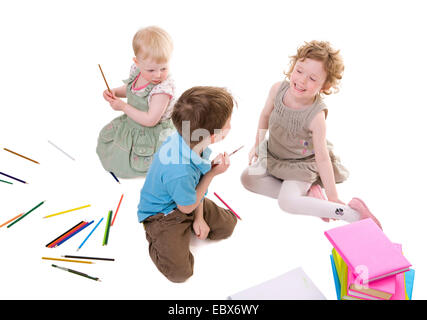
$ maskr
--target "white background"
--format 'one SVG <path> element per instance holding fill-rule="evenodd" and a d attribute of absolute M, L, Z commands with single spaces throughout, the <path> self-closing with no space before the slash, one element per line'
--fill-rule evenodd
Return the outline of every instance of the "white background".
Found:
<path fill-rule="evenodd" d="M 381 222 L 385 233 L 394 242 L 401 243 L 405 254 L 416 271 L 413 299 L 426 299 L 426 275 L 427 259 L 425 253 L 427 217 L 425 202 L 425 132 L 426 84 L 425 5 L 423 1 L 360 1 L 351 3 L 340 1 L 76 1 L 72 4 L 61 1 L 24 1 L 2 2 L 0 9 L 1 50 L 0 55 L 0 170 L 27 181 L 27 185 L 16 182 L 12 185 L 0 183 L 0 224 L 46 199 L 44 205 L 10 228 L 0 228 L 0 299 L 220 299 L 301 266 L 328 299 L 336 299 L 329 257 L 332 247 L 323 234 L 324 230 L 345 224 L 339 221 L 327 224 L 317 218 L 296 216 L 281 211 L 274 200 L 247 192 L 240 184 L 240 175 L 247 164 L 247 155 L 254 141 L 259 114 L 272 84 L 283 79 L 283 72 L 288 66 L 289 58 L 304 41 L 327 40 L 340 49 L 345 61 L 345 70 L 340 93 L 325 98 L 329 107 L 328 138 L 335 144 L 335 150 L 351 173 L 350 179 L 338 187 L 340 198 L 346 202 L 356 195 L 364 200 Z M 143 228 L 137 221 L 136 211 L 144 179 L 122 180 L 120 185 L 103 169 L 95 152 L 98 134 L 102 127 L 120 114 L 112 110 L 101 96 L 105 86 L 97 65 L 101 64 L 111 88 L 119 86 L 128 75 L 133 55 L 131 40 L 137 29 L 148 25 L 160 25 L 172 35 L 175 46 L 171 69 L 177 85 L 178 94 L 195 85 L 225 86 L 234 94 L 239 106 L 233 115 L 231 132 L 226 140 L 213 147 L 214 153 L 233 150 L 244 143 L 245 148 L 235 155 L 228 171 L 214 180 L 209 189 L 209 197 L 219 203 L 212 192 L 217 192 L 241 217 L 231 238 L 218 242 L 193 240 L 191 246 L 195 259 L 194 275 L 184 284 L 172 284 L 157 271 L 149 256 Z M 116 208 L 122 193 L 124 198 L 106 247 L 101 245 L 105 223 L 101 224 L 78 254 L 115 258 L 116 262 L 101 262 L 91 265 L 56 263 L 101 278 L 103 282 L 97 282 L 55 269 L 41 256 L 58 257 L 64 254 L 75 254 L 77 247 L 99 219 Z M 48 249 L 45 244 L 81 220 L 95 220 L 93 225 L 58 248 Z M 46 219 L 42 216 L 91 203 L 90 208 Z M 4 147 L 26 155 L 42 163 L 37 165 L 6 152 Z M 73 161 L 48 144 L 49 139 L 77 159 Z"/>

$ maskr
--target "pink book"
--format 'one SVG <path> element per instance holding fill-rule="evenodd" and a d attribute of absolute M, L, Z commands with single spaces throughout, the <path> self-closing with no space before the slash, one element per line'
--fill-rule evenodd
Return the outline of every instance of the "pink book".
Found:
<path fill-rule="evenodd" d="M 406 292 L 405 279 L 405 275 L 404 273 L 400 273 L 396 275 L 395 292 L 395 294 L 389 299 L 391 300 L 406 300 Z M 402 252 L 402 246 L 399 244 L 394 244 L 395 248 L 400 252 Z"/>
<path fill-rule="evenodd" d="M 406 296 L 405 279 L 405 275 L 404 273 L 400 273 L 396 275 L 396 291 L 394 295 L 389 299 L 391 300 L 406 300 Z"/>
<path fill-rule="evenodd" d="M 367 291 L 358 289 L 356 288 L 358 287 L 348 288 L 348 296 L 359 298 L 366 300 L 406 300 L 405 291 L 406 293 L 404 273 L 400 273 L 393 276 L 389 277 L 369 283 L 369 288 Z M 386 288 L 390 287 L 390 283 L 395 283 L 394 284 L 394 293 L 387 298 L 388 294 L 384 295 L 387 291 L 392 291 Z M 380 283 L 384 281 L 388 281 L 389 283 Z M 349 277 L 351 273 L 349 270 Z M 373 289 L 374 291 L 369 291 Z"/>
<path fill-rule="evenodd" d="M 386 236 L 380 228 L 370 219 L 365 219 L 326 231 L 325 235 L 352 271 L 354 276 L 358 282 L 364 284 L 403 272 L 408 271 L 411 265 L 407 259 L 403 256 L 402 252 L 395 248 L 392 242 Z"/>
<path fill-rule="evenodd" d="M 396 275 L 377 280 L 364 285 L 359 282 L 355 281 L 355 278 L 351 270 L 348 267 L 348 295 L 351 296 L 371 300 L 375 300 L 382 299 L 386 300 L 390 299 L 393 300 L 393 296 L 396 296 L 396 288 L 399 284 L 396 283 L 396 281 L 401 281 L 401 279 L 397 277 L 404 274 L 402 273 Z M 402 245 L 395 243 L 394 246 L 397 250 L 402 251 Z"/>
<path fill-rule="evenodd" d="M 367 284 L 358 283 L 355 278 L 352 271 L 348 267 L 348 295 L 353 297 L 371 300 L 388 300 L 395 294 L 396 290 L 396 279 L 397 275 L 388 277 L 371 282 Z"/>

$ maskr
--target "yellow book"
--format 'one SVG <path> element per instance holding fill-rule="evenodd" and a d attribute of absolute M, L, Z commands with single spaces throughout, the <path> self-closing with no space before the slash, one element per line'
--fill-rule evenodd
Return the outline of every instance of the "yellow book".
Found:
<path fill-rule="evenodd" d="M 337 270 L 337 272 L 341 287 L 341 299 L 344 300 L 360 300 L 360 299 L 353 297 L 347 295 L 347 287 L 348 269 L 347 265 L 338 253 L 334 248 L 332 252 L 333 259 Z"/>

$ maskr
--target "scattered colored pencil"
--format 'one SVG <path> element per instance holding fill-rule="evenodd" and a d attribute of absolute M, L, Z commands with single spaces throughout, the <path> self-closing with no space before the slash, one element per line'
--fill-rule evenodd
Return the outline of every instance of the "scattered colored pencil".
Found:
<path fill-rule="evenodd" d="M 60 148 L 50 141 L 48 140 L 49 143 L 63 153 L 71 159 L 75 161 L 75 159 L 67 153 Z"/>
<path fill-rule="evenodd" d="M 69 259 L 54 258 L 46 257 L 42 257 L 43 260 L 52 260 L 57 261 L 72 262 L 79 263 L 92 264 L 95 262 L 89 261 L 85 261 Z"/>
<path fill-rule="evenodd" d="M 22 213 L 13 218 L 7 221 L 1 225 L 0 224 L 0 228 L 8 224 L 18 218 L 24 214 Z"/>
<path fill-rule="evenodd" d="M 60 237 L 48 246 L 50 248 L 55 248 L 60 243 L 64 240 L 67 239 L 74 234 L 79 230 L 83 228 L 87 223 L 86 221 L 82 221 L 84 222 L 80 223 L 75 227 L 71 230 L 66 233 L 62 236 Z"/>
<path fill-rule="evenodd" d="M 60 212 L 53 214 L 43 217 L 43 218 L 47 218 L 59 215 L 70 212 L 85 208 L 92 206 L 90 205 L 86 205 L 84 206 L 83 206 L 76 208 Z"/>
<path fill-rule="evenodd" d="M 85 224 L 80 228 L 69 235 L 57 243 L 55 247 L 59 246 L 60 245 L 69 239 L 77 234 L 90 225 L 94 222 L 93 220 L 90 222 Z"/>
<path fill-rule="evenodd" d="M 113 172 L 110 172 L 110 173 L 116 181 L 120 184 L 120 182 L 116 176 L 115 176 Z"/>
<path fill-rule="evenodd" d="M 231 210 L 234 215 L 240 220 L 242 220 L 232 208 L 228 206 L 228 204 L 224 202 L 225 201 L 220 198 L 222 197 L 217 196 L 219 195 L 214 192 L 214 195 L 230 210 Z"/>
<path fill-rule="evenodd" d="M 8 181 L 2 180 L 0 178 L 0 182 L 6 183 L 9 184 L 13 184 L 13 183 Z"/>
<path fill-rule="evenodd" d="M 25 217 L 30 213 L 42 205 L 45 201 L 43 201 L 37 205 L 29 211 L 18 218 L 6 227 L 8 228 L 12 226 L 13 225 L 18 222 Z"/>
<path fill-rule="evenodd" d="M 108 244 L 108 240 L 110 227 L 111 221 L 112 211 L 111 209 L 108 213 L 108 215 L 105 230 L 103 242 L 103 246 Z"/>
<path fill-rule="evenodd" d="M 22 183 L 26 184 L 28 183 L 22 180 L 9 175 L 2 172 L 0 172 L 0 174 L 12 179 L 13 179 Z"/>
<path fill-rule="evenodd" d="M 115 261 L 115 259 L 109 258 L 92 257 L 80 256 L 66 255 L 61 256 L 67 258 L 84 259 L 94 260 L 111 261 Z"/>
<path fill-rule="evenodd" d="M 78 251 L 85 243 L 92 234 L 102 221 L 104 219 L 103 216 L 100 220 L 95 226 L 92 230 L 80 245 L 77 250 Z"/>
<path fill-rule="evenodd" d="M 41 164 L 40 163 L 32 159 L 22 155 L 6 148 L 3 148 L 4 150 L 16 155 L 28 160 L 33 162 L 37 164 Z"/>
<path fill-rule="evenodd" d="M 118 205 L 113 219 L 111 225 L 112 227 L 114 223 L 114 222 L 116 218 L 117 213 L 118 211 L 123 198 L 124 194 L 122 194 Z"/>
<path fill-rule="evenodd" d="M 107 87 L 108 90 L 111 94 L 111 91 L 105 77 L 102 69 L 99 63 L 98 65 L 100 70 L 103 78 Z"/>
<path fill-rule="evenodd" d="M 83 221 L 80 222 L 62 234 L 47 244 L 46 247 L 50 247 L 54 242 L 58 240 L 69 232 L 76 228 L 82 224 L 86 223 Z"/>
<path fill-rule="evenodd" d="M 231 156 L 232 155 L 244 147 L 244 145 L 242 145 L 242 146 L 235 150 L 231 153 L 228 155 Z"/>
<path fill-rule="evenodd" d="M 74 270 L 67 268 L 61 267 L 54 264 L 52 264 L 52 268 L 53 267 L 69 272 L 80 276 L 97 281 L 102 281 L 99 278 L 90 276 L 84 273 Z"/>

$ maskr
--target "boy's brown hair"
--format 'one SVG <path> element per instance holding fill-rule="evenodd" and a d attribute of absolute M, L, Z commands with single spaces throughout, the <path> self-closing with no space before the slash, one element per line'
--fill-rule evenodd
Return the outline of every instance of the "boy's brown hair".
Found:
<path fill-rule="evenodd" d="M 307 58 L 319 61 L 324 64 L 324 68 L 327 74 L 327 77 L 324 84 L 322 92 L 327 95 L 338 92 L 339 88 L 338 87 L 339 83 L 342 78 L 342 74 L 344 70 L 344 64 L 339 50 L 334 50 L 328 41 L 318 41 L 314 40 L 309 42 L 298 48 L 296 55 L 289 57 L 291 58 L 289 71 L 285 73 L 289 80 L 289 78 L 298 60 L 304 61 Z"/>
<path fill-rule="evenodd" d="M 196 86 L 185 91 L 175 103 L 172 115 L 172 120 L 178 132 L 184 139 L 191 148 L 201 141 L 194 141 L 183 135 L 183 125 L 189 125 L 190 137 L 192 137 L 194 131 L 200 129 L 208 131 L 210 135 L 216 133 L 215 130 L 219 130 L 223 128 L 229 118 L 231 117 L 235 101 L 231 94 L 225 88 L 206 86 Z"/>

